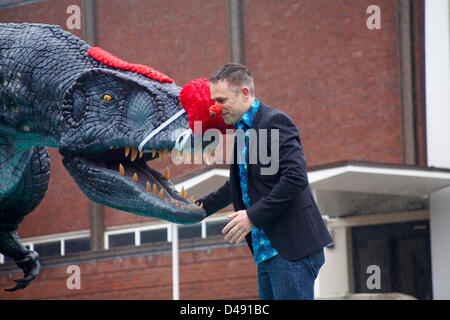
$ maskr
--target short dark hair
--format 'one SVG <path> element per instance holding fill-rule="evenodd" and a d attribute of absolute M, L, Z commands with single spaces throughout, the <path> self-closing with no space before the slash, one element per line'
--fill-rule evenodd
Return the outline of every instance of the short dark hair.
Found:
<path fill-rule="evenodd" d="M 242 85 L 246 85 L 249 89 L 250 95 L 253 96 L 255 95 L 254 90 L 254 83 L 253 78 L 249 71 L 247 67 L 243 65 L 235 63 L 228 63 L 215 72 L 209 79 L 209 83 L 215 83 L 219 81 L 227 80 L 228 84 L 232 87 L 236 88 L 240 88 Z"/>

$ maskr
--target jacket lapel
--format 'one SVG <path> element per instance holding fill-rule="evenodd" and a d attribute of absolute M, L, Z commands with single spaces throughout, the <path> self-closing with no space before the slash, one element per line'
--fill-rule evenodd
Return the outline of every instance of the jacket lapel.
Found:
<path fill-rule="evenodd" d="M 229 171 L 230 179 L 231 189 L 234 206 L 236 210 L 240 210 L 245 208 L 242 198 L 242 193 L 240 185 L 239 172 L 238 166 L 237 163 L 237 139 L 235 135 L 234 140 L 233 154 L 232 156 L 233 162 L 230 166 L 230 173 Z"/>
<path fill-rule="evenodd" d="M 264 109 L 266 109 L 266 106 L 261 102 L 260 101 L 260 105 L 257 112 L 256 111 L 255 119 L 254 117 L 252 128 L 258 128 L 259 122 L 261 118 L 263 113 L 264 113 Z"/>
<path fill-rule="evenodd" d="M 255 117 L 253 121 L 252 128 L 256 133 L 256 140 L 249 139 L 248 152 L 246 153 L 247 173 L 249 177 L 250 175 L 250 171 L 252 167 L 249 161 L 249 158 L 250 150 L 258 152 L 258 146 L 253 146 L 254 143 L 258 144 L 259 138 L 259 134 L 258 130 L 260 121 L 264 112 L 264 109 L 267 107 L 261 102 L 260 101 L 260 105 L 257 112 L 256 111 Z"/>
<path fill-rule="evenodd" d="M 235 135 L 234 139 L 233 154 L 232 156 L 233 162 L 230 166 L 230 180 L 232 196 L 234 205 L 236 210 L 240 210 L 245 208 L 242 198 L 242 193 L 240 185 L 239 172 L 237 161 L 237 138 Z M 266 108 L 266 106 L 261 102 L 257 112 L 253 121 L 252 129 L 258 130 L 260 120 Z M 250 178 L 250 170 L 251 166 L 249 163 L 249 152 L 247 152 L 246 156 L 248 175 Z M 250 150 L 250 146 L 249 144 L 248 150 Z M 254 143 L 258 141 L 252 141 Z"/>

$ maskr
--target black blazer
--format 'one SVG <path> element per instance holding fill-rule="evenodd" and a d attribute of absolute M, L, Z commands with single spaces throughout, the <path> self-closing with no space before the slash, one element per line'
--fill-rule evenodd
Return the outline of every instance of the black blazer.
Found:
<path fill-rule="evenodd" d="M 251 206 L 247 210 L 248 217 L 255 226 L 265 231 L 273 246 L 283 258 L 290 260 L 296 260 L 324 247 L 333 241 L 324 222 L 313 197 L 308 180 L 306 168 L 306 162 L 303 152 L 299 133 L 295 125 L 288 115 L 278 110 L 261 103 L 254 120 L 252 128 L 256 129 L 257 136 L 259 141 L 260 129 L 267 129 L 268 141 L 266 154 L 270 155 L 271 141 L 270 129 L 279 129 L 279 160 L 277 173 L 272 175 L 261 175 L 261 168 L 269 168 L 271 164 L 262 165 L 258 156 L 257 163 L 250 163 L 248 154 L 257 150 L 259 143 L 251 143 L 256 141 L 251 139 L 247 154 L 248 172 L 248 189 Z M 235 138 L 233 158 L 235 162 L 230 165 L 230 176 L 228 181 L 218 190 L 198 200 L 203 206 L 208 216 L 233 203 L 235 211 L 245 209 L 240 186 L 238 166 L 236 159 L 236 138 Z M 251 232 L 245 238 L 253 254 Z"/>

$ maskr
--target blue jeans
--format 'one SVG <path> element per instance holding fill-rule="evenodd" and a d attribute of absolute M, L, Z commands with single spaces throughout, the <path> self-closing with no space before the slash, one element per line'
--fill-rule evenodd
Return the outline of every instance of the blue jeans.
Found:
<path fill-rule="evenodd" d="M 272 258 L 261 262 L 257 264 L 258 287 L 259 299 L 264 300 L 292 300 L 296 299 L 305 300 L 314 300 L 314 282 L 318 274 L 321 267 L 325 261 L 324 252 L 323 248 L 311 254 L 294 261 L 287 260 L 283 258 L 278 254 Z"/>

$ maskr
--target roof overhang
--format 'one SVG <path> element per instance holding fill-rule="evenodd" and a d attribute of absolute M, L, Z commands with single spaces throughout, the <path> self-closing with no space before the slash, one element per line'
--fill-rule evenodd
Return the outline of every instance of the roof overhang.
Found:
<path fill-rule="evenodd" d="M 404 165 L 351 161 L 344 161 L 308 168 L 308 178 L 321 213 L 332 216 L 343 216 L 392 200 L 393 198 L 411 200 L 427 198 L 429 194 L 442 188 L 450 186 L 450 169 Z M 174 186 L 180 191 L 181 186 L 197 199 L 221 187 L 229 177 L 229 170 L 224 166 L 217 167 L 211 166 L 199 171 L 185 179 L 176 179 L 180 181 Z"/>
<path fill-rule="evenodd" d="M 339 163 L 320 169 L 309 169 L 308 174 L 309 181 L 320 210 L 324 214 L 335 216 L 344 216 L 376 206 L 383 206 L 388 207 L 390 201 L 400 202 L 413 203 L 418 200 L 425 198 L 431 193 L 445 187 L 450 186 L 450 170 L 441 168 L 375 163 L 349 162 Z"/>
<path fill-rule="evenodd" d="M 441 169 L 420 167 L 400 166 L 394 166 L 390 167 L 387 165 L 380 166 L 368 165 L 354 163 L 326 169 L 318 170 L 309 170 L 308 177 L 312 188 L 318 190 L 328 190 L 354 192 L 360 192 L 392 195 L 415 196 L 425 196 L 433 192 L 450 185 L 450 170 L 446 169 Z"/>

